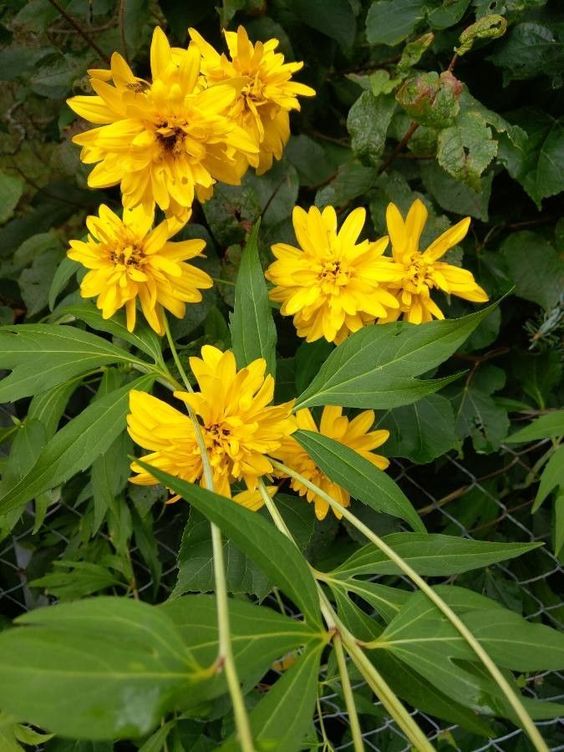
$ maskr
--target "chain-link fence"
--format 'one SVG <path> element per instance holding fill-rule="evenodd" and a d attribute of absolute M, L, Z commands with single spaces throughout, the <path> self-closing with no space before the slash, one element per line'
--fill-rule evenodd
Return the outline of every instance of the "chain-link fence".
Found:
<path fill-rule="evenodd" d="M 485 458 L 471 452 L 463 460 L 450 454 L 427 466 L 417 466 L 405 461 L 394 461 L 391 471 L 424 518 L 429 532 L 444 532 L 469 538 L 541 542 L 545 545 L 524 557 L 449 580 L 489 595 L 533 621 L 541 621 L 557 629 L 564 627 L 564 602 L 557 592 L 562 583 L 563 567 L 551 551 L 549 508 L 531 516 L 531 507 L 535 489 L 531 469 L 539 446 L 518 451 L 505 447 L 498 453 Z M 47 602 L 46 596 L 28 583 L 33 579 L 30 565 L 39 554 L 34 535 L 35 519 L 31 505 L 13 534 L 0 542 L 0 615 L 10 618 Z M 473 736 L 457 727 L 437 720 L 415 710 L 412 715 L 438 749 L 465 752 L 527 752 L 532 749 L 524 733 L 507 722 L 494 721 L 497 737 L 489 739 Z M 155 582 L 150 570 L 136 548 L 131 551 L 140 595 L 163 600 L 174 583 L 176 567 L 175 561 L 180 531 L 177 512 L 169 508 L 160 516 L 155 529 L 159 558 L 163 566 L 159 592 L 155 593 Z M 321 750 L 345 750 L 353 748 L 339 690 L 333 683 L 323 683 L 315 722 Z M 366 749 L 376 752 L 408 752 L 411 748 L 406 738 L 378 703 L 370 703 L 370 714 L 362 716 Z M 81 510 L 60 501 L 48 508 L 41 530 L 42 541 L 61 551 L 70 544 L 68 515 L 81 517 Z M 557 702 L 564 699 L 564 677 L 557 672 L 546 671 L 528 677 L 523 690 L 528 697 Z M 564 727 L 561 719 L 541 720 L 538 725 L 552 752 L 564 751 Z M 357 691 L 367 693 L 361 685 L 357 685 Z M 67 521 L 61 523 L 62 513 Z"/>

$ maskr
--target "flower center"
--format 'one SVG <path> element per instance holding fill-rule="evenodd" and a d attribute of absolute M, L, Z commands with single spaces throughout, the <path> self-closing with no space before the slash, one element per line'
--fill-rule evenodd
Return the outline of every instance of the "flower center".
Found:
<path fill-rule="evenodd" d="M 157 140 L 165 154 L 170 155 L 175 155 L 182 152 L 186 135 L 184 128 L 182 124 L 171 124 L 165 122 L 158 126 L 156 132 Z"/>
<path fill-rule="evenodd" d="M 344 269 L 340 260 L 333 260 L 325 262 L 318 276 L 319 282 L 325 292 L 330 292 L 333 288 L 345 286 L 349 280 L 349 273 Z"/>
<path fill-rule="evenodd" d="M 211 450 L 224 450 L 226 447 L 232 436 L 230 429 L 223 426 L 222 424 L 217 423 L 204 428 L 205 432 L 211 443 Z"/>
<path fill-rule="evenodd" d="M 121 248 L 111 250 L 109 255 L 110 261 L 117 266 L 121 265 L 128 267 L 139 268 L 144 258 L 144 254 L 143 249 L 133 244 L 129 244 Z"/>
<path fill-rule="evenodd" d="M 432 274 L 432 267 L 422 258 L 421 254 L 414 254 L 408 261 L 404 263 L 405 276 L 406 280 L 413 289 L 410 289 L 411 292 L 422 292 L 424 288 L 431 288 L 435 286 Z"/>

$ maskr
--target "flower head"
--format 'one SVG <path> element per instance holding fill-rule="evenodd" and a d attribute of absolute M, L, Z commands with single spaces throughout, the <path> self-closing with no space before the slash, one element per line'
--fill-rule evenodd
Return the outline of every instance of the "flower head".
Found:
<path fill-rule="evenodd" d="M 319 430 L 308 408 L 298 410 L 296 417 L 298 428 L 320 433 L 337 441 L 353 449 L 381 470 L 387 469 L 389 460 L 370 451 L 384 444 L 390 433 L 386 430 L 371 431 L 375 417 L 374 411 L 363 411 L 351 420 L 342 415 L 342 407 L 327 406 L 323 409 Z M 285 465 L 299 473 L 331 496 L 346 508 L 350 503 L 350 494 L 327 477 L 317 466 L 308 454 L 294 438 L 288 437 L 276 454 Z M 299 481 L 292 479 L 290 485 L 301 497 L 305 495 L 308 501 L 314 503 L 316 517 L 320 520 L 325 519 L 330 505 L 322 498 Z M 341 516 L 335 511 L 336 517 Z"/>
<path fill-rule="evenodd" d="M 160 335 L 164 334 L 164 308 L 181 319 L 185 315 L 185 303 L 196 303 L 202 300 L 200 289 L 210 288 L 213 282 L 207 273 L 185 262 L 200 255 L 205 245 L 205 241 L 196 239 L 174 242 L 168 240 L 177 230 L 177 223 L 165 221 L 152 229 L 152 214 L 147 214 L 142 207 L 124 211 L 123 220 L 103 204 L 99 209 L 99 216 L 89 216 L 86 221 L 89 232 L 86 242 L 71 240 L 68 256 L 89 269 L 82 281 L 80 289 L 82 297 L 95 297 L 105 319 L 109 318 L 119 309 L 125 307 L 128 331 L 133 331 L 136 320 L 136 303 L 138 299 L 147 322 Z"/>
<path fill-rule="evenodd" d="M 262 174 L 271 167 L 274 158 L 280 159 L 285 145 L 289 138 L 289 111 L 301 109 L 297 96 L 315 96 L 315 91 L 310 87 L 291 80 L 293 74 L 303 67 L 303 62 L 285 63 L 283 54 L 276 52 L 279 41 L 274 39 L 254 44 L 249 40 L 246 30 L 241 25 L 236 32 L 224 31 L 230 56 L 218 53 L 195 29 L 189 29 L 190 37 L 202 53 L 202 72 L 209 86 L 237 79 L 241 84 L 238 95 L 230 109 L 230 116 L 249 133 L 260 147 L 259 155 L 248 155 L 250 165 L 257 167 L 258 174 Z"/>
<path fill-rule="evenodd" d="M 392 321 L 402 316 L 408 321 L 415 324 L 429 321 L 433 318 L 444 319 L 444 314 L 431 298 L 431 291 L 435 288 L 473 302 L 486 302 L 489 296 L 476 282 L 471 272 L 438 260 L 450 249 L 463 240 L 469 230 L 470 218 L 465 218 L 439 236 L 423 251 L 419 251 L 419 242 L 428 216 L 427 207 L 417 198 L 412 205 L 404 221 L 397 207 L 392 203 L 388 205 L 386 215 L 388 231 L 392 243 L 393 257 L 402 270 L 401 280 L 390 284 L 388 288 L 397 298 L 399 307 L 389 313 L 383 321 Z"/>
<path fill-rule="evenodd" d="M 187 219 L 196 192 L 200 200 L 209 199 L 215 180 L 238 185 L 248 162 L 239 158 L 240 153 L 256 154 L 259 150 L 254 140 L 227 114 L 238 94 L 236 81 L 204 90 L 200 74 L 200 52 L 194 45 L 187 49 L 171 48 L 162 30 L 157 27 L 154 31 L 150 54 L 152 83 L 135 76 L 123 58 L 117 52 L 112 55 L 110 71 L 91 70 L 91 85 L 97 95 L 72 97 L 67 103 L 77 114 L 98 126 L 74 137 L 73 141 L 82 146 L 81 158 L 86 164 L 98 163 L 89 175 L 88 182 L 92 188 L 104 188 L 120 184 L 125 206 L 129 208 L 142 204 L 148 212 L 157 204 L 164 212 Z"/>
<path fill-rule="evenodd" d="M 337 217 L 334 207 L 328 206 L 321 211 L 315 205 L 307 212 L 296 206 L 293 212 L 293 224 L 300 249 L 281 242 L 272 246 L 272 250 L 277 259 L 267 270 L 266 277 L 276 285 L 271 292 L 271 299 L 281 304 L 282 315 L 293 315 L 298 335 L 311 342 L 321 338 L 338 343 L 377 317 L 386 317 L 390 309 L 399 309 L 399 302 L 383 285 L 400 279 L 400 268 L 390 259 L 382 256 L 389 240 L 385 237 L 375 242 L 357 242 L 365 222 L 366 212 L 362 207 L 352 210 L 337 233 Z"/>
<path fill-rule="evenodd" d="M 190 357 L 190 365 L 200 388 L 199 393 L 175 392 L 175 396 L 191 408 L 198 417 L 212 468 L 216 492 L 231 498 L 231 483 L 243 480 L 250 492 L 256 491 L 258 477 L 273 473 L 273 467 L 267 455 L 277 451 L 282 441 L 296 429 L 295 421 L 291 416 L 292 402 L 272 407 L 274 380 L 270 374 L 265 376 L 266 362 L 260 357 L 238 372 L 233 352 L 222 352 L 213 346 L 203 346 L 200 358 Z M 188 415 L 143 392 L 131 391 L 130 398 L 129 433 L 135 442 L 152 453 L 142 458 L 145 462 L 190 482 L 203 481 L 203 467 L 193 424 Z M 153 484 L 158 481 L 134 462 L 131 468 L 139 474 L 131 481 L 140 484 Z M 239 500 L 251 508 L 258 508 L 257 494 L 244 492 Z"/>

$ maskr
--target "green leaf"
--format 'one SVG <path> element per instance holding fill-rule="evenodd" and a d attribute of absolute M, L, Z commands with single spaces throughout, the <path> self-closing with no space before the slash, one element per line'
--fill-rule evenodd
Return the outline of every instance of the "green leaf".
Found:
<path fill-rule="evenodd" d="M 415 73 L 406 80 L 396 93 L 396 99 L 411 118 L 421 125 L 435 129 L 442 129 L 453 124 L 460 110 L 459 99 L 463 86 L 450 71 L 444 71 L 440 75 L 436 72 Z"/>
<path fill-rule="evenodd" d="M 424 0 L 375 0 L 370 6 L 366 20 L 366 33 L 369 44 L 374 45 L 383 44 L 391 46 L 397 45 L 411 34 L 419 22 L 424 18 L 425 12 Z"/>
<path fill-rule="evenodd" d="M 356 20 L 351 3 L 347 0 L 332 0 L 330 4 L 322 0 L 291 0 L 290 5 L 304 24 L 335 40 L 344 50 L 350 49 L 355 39 L 356 31 Z"/>
<path fill-rule="evenodd" d="M 475 41 L 481 39 L 493 39 L 501 37 L 505 34 L 507 27 L 507 21 L 503 16 L 496 14 L 488 14 L 479 18 L 472 24 L 463 30 L 459 38 L 460 46 L 455 49 L 456 54 L 460 57 L 468 53 L 473 47 Z"/>
<path fill-rule="evenodd" d="M 416 670 L 442 692 L 472 709 L 490 714 L 513 717 L 512 712 L 498 687 L 479 665 L 474 666 L 477 657 L 464 639 L 440 611 L 421 593 L 415 593 L 378 639 L 378 647 L 390 652 L 411 668 Z M 499 666 L 521 670 L 539 670 L 561 665 L 564 658 L 564 636 L 542 625 L 528 623 L 520 616 L 504 609 L 489 609 L 485 611 L 469 611 L 462 618 Z M 537 708 L 541 717 L 551 717 L 552 713 L 558 714 L 559 705 L 540 703 Z M 535 703 L 525 701 L 530 711 L 535 709 Z"/>
<path fill-rule="evenodd" d="M 481 189 L 480 177 L 497 154 L 497 142 L 492 137 L 492 133 L 484 117 L 476 111 L 463 111 L 454 125 L 441 131 L 438 136 L 437 159 L 440 166 L 449 174 L 457 180 L 464 182 L 477 192 Z"/>
<path fill-rule="evenodd" d="M 531 424 L 507 437 L 505 441 L 510 444 L 515 443 L 526 443 L 555 437 L 564 436 L 564 410 L 553 410 L 535 419 Z"/>
<path fill-rule="evenodd" d="M 306 651 L 291 668 L 283 674 L 250 714 L 250 721 L 253 738 L 259 749 L 271 749 L 277 752 L 298 752 L 303 749 L 303 739 L 310 728 L 317 698 L 319 670 L 322 646 L 313 646 Z M 219 748 L 220 752 L 237 752 L 240 748 L 235 737 L 232 736 Z"/>
<path fill-rule="evenodd" d="M 175 626 L 162 610 L 137 601 L 122 598 L 102 597 L 30 611 L 17 621 L 21 626 L 0 632 L 0 668 L 3 679 L 0 685 L 0 703 L 8 712 L 61 735 L 94 740 L 141 736 L 149 732 L 167 710 L 172 709 L 175 697 L 194 690 L 198 669 Z"/>
<path fill-rule="evenodd" d="M 419 574 L 427 576 L 449 576 L 487 566 L 519 556 L 542 545 L 537 543 L 506 543 L 478 541 L 439 534 L 409 533 L 394 533 L 383 538 L 384 542 L 406 561 Z M 334 570 L 333 574 L 342 579 L 351 575 L 370 574 L 401 574 L 401 569 L 370 543 L 360 549 Z"/>
<path fill-rule="evenodd" d="M 564 489 L 564 445 L 561 445 L 552 453 L 542 473 L 539 486 L 532 509 L 533 514 L 538 509 L 551 492 L 557 488 Z"/>
<path fill-rule="evenodd" d="M 118 435 L 123 431 L 128 410 L 129 391 L 133 389 L 147 390 L 153 382 L 153 377 L 146 375 L 95 401 L 69 422 L 48 442 L 31 471 L 0 496 L 0 513 L 4 514 L 23 505 L 40 493 L 64 482 L 80 471 L 87 468 L 110 447 Z"/>
<path fill-rule="evenodd" d="M 318 405 L 333 404 L 350 407 L 389 408 L 408 404 L 439 389 L 455 377 L 431 380 L 419 380 L 415 377 L 436 367 L 453 354 L 478 325 L 483 320 L 490 314 L 495 306 L 490 306 L 463 318 L 430 322 L 422 326 L 399 322 L 383 326 L 368 326 L 355 333 L 331 353 L 312 382 L 297 399 L 296 409 Z"/>
<path fill-rule="evenodd" d="M 53 311 L 57 299 L 65 288 L 68 282 L 76 273 L 81 267 L 79 263 L 65 256 L 59 264 L 50 282 L 48 297 L 48 305 L 50 310 Z"/>
<path fill-rule="evenodd" d="M 496 451 L 507 435 L 510 425 L 506 410 L 502 407 L 498 406 L 491 395 L 503 388 L 505 381 L 505 373 L 502 369 L 486 364 L 479 368 L 472 378 L 468 378 L 461 387 L 453 385 L 447 390 L 451 398 L 456 419 L 456 428 L 458 436 L 463 439 L 470 435 L 476 452 L 489 452 Z"/>
<path fill-rule="evenodd" d="M 58 385 L 33 396 L 28 409 L 28 417 L 38 419 L 44 426 L 48 440 L 55 434 L 68 402 L 72 394 L 78 387 L 82 380 L 82 376 L 79 376 L 67 382 Z"/>
<path fill-rule="evenodd" d="M 231 316 L 230 325 L 233 349 L 239 368 L 243 368 L 256 359 L 265 358 L 268 373 L 275 375 L 276 361 L 276 342 L 277 336 L 264 275 L 258 252 L 258 244 L 259 222 L 256 223 L 252 230 L 243 252 L 235 289 L 235 306 Z"/>
<path fill-rule="evenodd" d="M 391 435 L 383 448 L 385 455 L 405 457 L 418 464 L 428 463 L 452 449 L 457 443 L 454 415 L 450 402 L 444 397 L 439 395 L 430 395 L 409 406 L 396 408 L 384 414 L 378 422 L 378 428 L 388 429 Z"/>
<path fill-rule="evenodd" d="M 374 185 L 378 177 L 378 173 L 375 167 L 367 167 L 352 161 L 340 165 L 333 180 L 317 192 L 315 200 L 315 205 L 321 208 L 327 205 L 332 205 L 338 207 L 345 206 L 354 199 L 367 193 Z"/>
<path fill-rule="evenodd" d="M 128 332 L 125 322 L 125 318 L 122 311 L 118 311 L 109 319 L 103 319 L 101 311 L 92 303 L 88 301 L 84 301 L 78 304 L 67 306 L 59 311 L 59 315 L 69 315 L 84 322 L 91 328 L 111 334 L 127 342 L 148 355 L 157 363 L 161 362 L 162 356 L 161 338 L 144 321 L 137 321 L 134 332 Z"/>
<path fill-rule="evenodd" d="M 488 209 L 491 193 L 493 174 L 482 177 L 477 190 L 464 183 L 457 180 L 444 171 L 435 161 L 422 162 L 420 166 L 421 174 L 425 187 L 432 195 L 442 209 L 462 215 L 474 217 L 483 221 L 488 221 Z"/>
<path fill-rule="evenodd" d="M 231 640 L 235 663 L 240 680 L 259 681 L 271 667 L 273 662 L 303 645 L 324 644 L 324 637 L 321 632 L 312 630 L 304 623 L 279 614 L 269 608 L 252 604 L 243 600 L 229 599 L 228 603 Z M 219 642 L 217 618 L 217 605 L 215 597 L 210 595 L 190 595 L 168 601 L 160 607 L 175 625 L 196 661 L 203 666 L 212 665 L 219 653 Z M 217 696 L 227 691 L 224 673 L 215 676 L 205 688 L 205 698 L 194 698 L 194 703 Z"/>
<path fill-rule="evenodd" d="M 351 136 L 351 143 L 353 151 L 360 157 L 365 157 L 374 164 L 378 164 L 384 150 L 388 128 L 396 107 L 396 102 L 392 95 L 375 96 L 371 91 L 364 91 L 350 109 L 347 118 L 347 129 Z"/>
<path fill-rule="evenodd" d="M 263 570 L 265 574 L 299 606 L 307 621 L 319 626 L 319 605 L 316 586 L 306 561 L 296 547 L 286 537 L 259 515 L 224 497 L 170 475 L 155 467 L 138 460 L 139 464 L 146 469 L 164 485 L 183 498 L 215 524 L 247 555 Z"/>
<path fill-rule="evenodd" d="M 12 175 L 0 170 L 0 224 L 4 223 L 13 216 L 16 207 L 24 191 L 25 183 L 21 177 Z"/>
<path fill-rule="evenodd" d="M 41 392 L 95 368 L 113 363 L 125 363 L 144 364 L 132 355 L 97 336 L 73 327 L 45 324 L 14 325 L 0 328 L 0 368 L 12 369 L 12 373 L 0 382 L 0 403 L 13 401 Z"/>
<path fill-rule="evenodd" d="M 564 121 L 555 119 L 547 113 L 530 108 L 526 108 L 518 111 L 510 116 L 511 121 L 519 127 L 519 131 L 513 139 L 503 136 L 500 140 L 499 158 L 511 176 L 520 183 L 540 210 L 543 199 L 557 194 L 564 190 Z M 547 65 L 543 60 L 543 68 Z"/>
<path fill-rule="evenodd" d="M 515 284 L 515 293 L 520 297 L 538 304 L 548 311 L 552 309 L 558 302 L 564 283 L 564 273 L 561 258 L 551 243 L 537 233 L 525 230 L 510 234 L 501 245 L 500 250 L 505 260 L 509 275 Z"/>
<path fill-rule="evenodd" d="M 489 58 L 494 64 L 503 69 L 504 85 L 513 80 L 524 80 L 541 75 L 555 76 L 557 81 L 558 70 L 564 63 L 564 44 L 556 39 L 554 32 L 550 27 L 539 23 L 529 22 L 523 22 L 513 26 L 507 38 Z"/>
<path fill-rule="evenodd" d="M 178 578 L 173 593 L 175 597 L 188 592 L 206 592 L 213 591 L 215 587 L 211 534 L 209 521 L 195 510 L 191 510 L 190 516 L 183 534 L 178 556 Z M 227 590 L 233 594 L 254 594 L 261 600 L 265 598 L 271 590 L 271 585 L 268 579 L 254 563 L 247 557 L 230 541 L 223 539 L 223 552 L 226 570 Z"/>
<path fill-rule="evenodd" d="M 344 488 L 355 498 L 376 510 L 406 520 L 414 530 L 425 531 L 424 526 L 416 512 L 397 484 L 387 475 L 351 448 L 322 434 L 308 431 L 298 430 L 293 436 L 314 461 L 329 478 Z"/>
<path fill-rule="evenodd" d="M 51 280 L 59 264 L 61 257 L 59 251 L 53 249 L 34 259 L 30 267 L 21 272 L 18 282 L 22 298 L 26 308 L 26 318 L 29 319 L 45 309 L 48 304 L 48 298 Z"/>

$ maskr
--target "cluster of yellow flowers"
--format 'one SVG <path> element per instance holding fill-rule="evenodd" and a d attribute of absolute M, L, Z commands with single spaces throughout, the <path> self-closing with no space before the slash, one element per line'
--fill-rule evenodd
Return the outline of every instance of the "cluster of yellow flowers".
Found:
<path fill-rule="evenodd" d="M 434 288 L 474 302 L 486 302 L 488 295 L 475 281 L 471 272 L 441 261 L 441 257 L 467 235 L 470 219 L 463 219 L 434 240 L 423 253 L 419 249 L 419 243 L 428 215 L 425 205 L 418 199 L 412 204 L 405 221 L 394 203 L 389 204 L 386 215 L 388 231 L 392 244 L 392 257 L 382 255 L 388 244 L 387 236 L 373 242 L 367 240 L 357 243 L 365 223 L 366 213 L 363 208 L 353 209 L 337 232 L 337 216 L 333 207 L 327 206 L 322 211 L 312 206 L 307 213 L 298 206 L 293 211 L 293 225 L 300 249 L 282 242 L 271 247 L 277 259 L 267 270 L 266 277 L 276 285 L 271 292 L 271 300 L 281 303 L 282 315 L 292 315 L 298 334 L 310 342 L 323 338 L 338 344 L 368 323 L 386 323 L 395 321 L 401 317 L 414 324 L 420 324 L 435 318 L 444 319 L 443 313 L 430 296 Z"/>
<path fill-rule="evenodd" d="M 154 31 L 150 52 L 151 82 L 137 77 L 120 54 L 112 54 L 110 70 L 90 70 L 90 82 L 95 94 L 70 98 L 69 107 L 96 127 L 75 136 L 84 163 L 96 165 L 87 179 L 92 188 L 120 187 L 123 206 L 121 218 L 105 205 L 87 219 L 87 241 L 71 240 L 68 256 L 89 269 L 81 283 L 81 295 L 94 298 L 105 319 L 124 307 L 128 331 L 135 328 L 138 302 L 147 322 L 160 336 L 166 333 L 166 311 L 182 319 L 187 303 L 198 303 L 213 281 L 207 273 L 186 262 L 202 254 L 204 240 L 170 240 L 190 218 L 193 201 L 210 199 L 216 181 L 238 185 L 250 166 L 260 175 L 281 157 L 290 134 L 289 112 L 301 109 L 297 96 L 314 96 L 314 90 L 291 79 L 303 63 L 286 63 L 275 39 L 252 44 L 242 26 L 235 32 L 225 31 L 228 54 L 218 52 L 192 28 L 187 49 L 171 47 L 161 28 Z M 322 338 L 337 343 L 366 324 L 395 321 L 401 316 L 416 324 L 444 316 L 429 295 L 433 287 L 478 303 L 488 299 L 469 272 L 439 261 L 446 251 L 465 238 L 470 220 L 462 220 L 420 253 L 419 241 L 427 216 L 425 205 L 416 200 L 404 221 L 395 205 L 388 206 L 387 218 L 393 256 L 383 256 L 389 238 L 358 242 L 367 216 L 362 207 L 351 212 L 337 232 L 337 216 L 334 207 L 294 209 L 293 222 L 299 248 L 280 243 L 271 248 L 276 258 L 265 274 L 272 283 L 271 300 L 281 303 L 281 314 L 293 316 L 297 332 L 309 342 Z M 322 473 L 292 435 L 298 428 L 319 432 L 353 448 L 380 469 L 386 469 L 388 460 L 372 452 L 389 438 L 386 430 L 373 430 L 375 413 L 365 410 L 349 421 L 340 407 L 325 407 L 318 427 L 309 409 L 293 411 L 294 402 L 273 406 L 274 382 L 261 358 L 238 371 L 233 353 L 204 345 L 200 358 L 189 358 L 200 391 L 174 394 L 197 417 L 212 469 L 214 490 L 254 510 L 263 505 L 257 482 L 264 476 L 283 478 L 270 459 L 278 459 L 347 506 L 350 496 Z M 187 414 L 144 392 L 131 391 L 128 429 L 135 442 L 151 453 L 143 458 L 147 463 L 190 482 L 206 484 L 195 424 Z M 314 504 L 317 517 L 322 520 L 328 512 L 328 503 L 292 477 L 290 487 Z M 134 484 L 155 484 L 157 479 L 133 462 Z M 156 210 L 163 212 L 163 220 L 154 226 Z M 243 484 L 244 490 L 231 494 L 234 484 Z"/>

